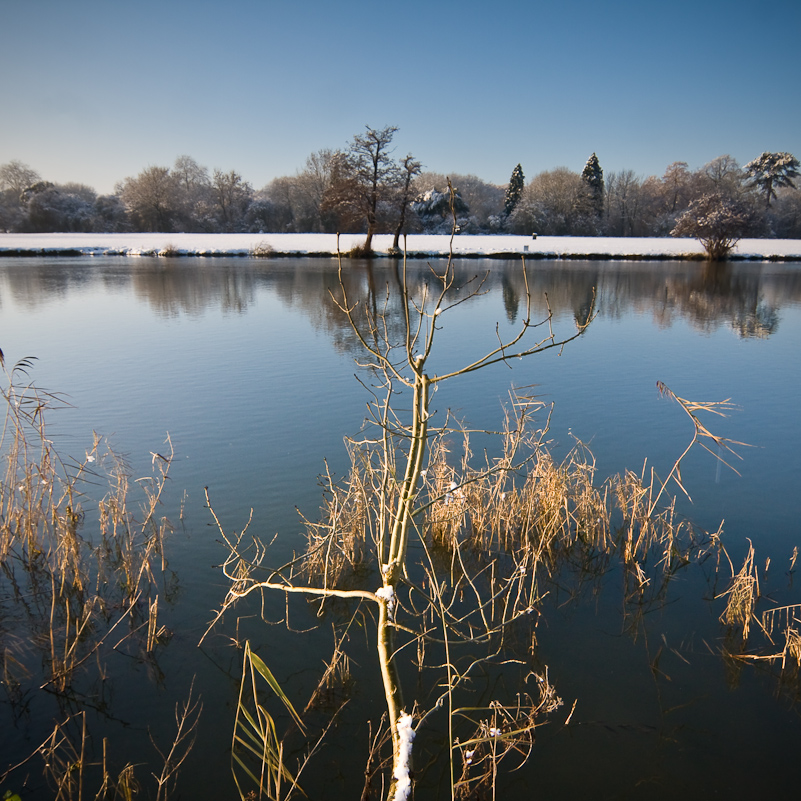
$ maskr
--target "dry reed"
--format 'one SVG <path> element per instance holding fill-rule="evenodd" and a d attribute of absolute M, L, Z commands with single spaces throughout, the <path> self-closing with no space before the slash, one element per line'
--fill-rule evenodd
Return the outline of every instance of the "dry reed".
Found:
<path fill-rule="evenodd" d="M 53 691 L 58 695 L 84 693 L 106 674 L 104 659 L 127 642 L 136 654 L 151 654 L 169 632 L 158 620 L 160 587 L 167 567 L 163 541 L 172 527 L 160 509 L 172 456 L 172 446 L 168 437 L 166 452 L 152 455 L 153 474 L 131 483 L 129 465 L 97 434 L 81 460 L 63 459 L 47 431 L 47 420 L 65 403 L 59 395 L 38 389 L 28 378 L 34 360 L 24 359 L 7 369 L 0 351 L 0 366 L 6 381 L 0 391 L 5 410 L 0 441 L 0 584 L 1 596 L 0 658 L 5 687 L 13 705 L 24 704 L 39 690 Z M 78 739 L 67 733 L 67 722 L 57 723 L 42 750 L 55 799 L 81 798 L 85 772 L 86 723 L 83 717 Z M 130 770 L 113 782 L 104 770 L 104 784 L 120 797 L 130 797 L 137 789 Z M 142 502 L 131 505 L 132 485 L 141 493 Z"/>

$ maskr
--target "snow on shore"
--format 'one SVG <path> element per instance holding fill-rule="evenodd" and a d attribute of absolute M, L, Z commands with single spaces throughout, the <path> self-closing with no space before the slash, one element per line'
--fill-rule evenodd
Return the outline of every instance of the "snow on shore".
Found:
<path fill-rule="evenodd" d="M 211 234 L 156 233 L 104 234 L 83 233 L 0 234 L 0 255 L 153 255 L 162 254 L 196 256 L 246 256 L 257 250 L 263 255 L 336 255 L 338 238 L 333 234 Z M 454 255 L 461 256 L 527 255 L 533 258 L 625 258 L 666 259 L 699 258 L 704 253 L 700 243 L 694 239 L 665 238 L 569 237 L 494 235 L 460 235 L 453 239 Z M 801 260 L 801 240 L 742 239 L 732 252 L 735 258 Z M 407 237 L 406 246 L 409 253 L 418 256 L 448 256 L 450 236 L 414 234 Z M 364 234 L 349 234 L 339 236 L 339 247 L 343 253 L 364 242 Z M 385 254 L 392 245 L 392 235 L 378 235 L 373 238 L 373 249 L 377 255 Z"/>

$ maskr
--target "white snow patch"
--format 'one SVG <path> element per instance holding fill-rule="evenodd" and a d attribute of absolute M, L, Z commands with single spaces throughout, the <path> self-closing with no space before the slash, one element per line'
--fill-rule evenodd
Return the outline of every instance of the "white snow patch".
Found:
<path fill-rule="evenodd" d="M 383 586 L 377 590 L 376 589 L 375 595 L 381 599 L 385 600 L 387 603 L 389 620 L 394 621 L 394 612 L 396 604 L 396 596 L 392 586 Z"/>
<path fill-rule="evenodd" d="M 395 595 L 393 588 L 390 586 L 383 586 L 374 593 L 380 598 L 385 600 L 390 604 L 394 601 Z"/>
<path fill-rule="evenodd" d="M 415 732 L 412 726 L 413 721 L 412 716 L 402 711 L 396 725 L 399 742 L 399 755 L 398 762 L 394 769 L 393 776 L 396 781 L 394 801 L 407 801 L 411 788 L 410 765 L 412 749 L 412 743 L 415 737 Z"/>
<path fill-rule="evenodd" d="M 275 255 L 286 254 L 296 255 L 313 254 L 336 255 L 338 237 L 334 234 L 270 234 L 251 233 L 229 234 L 141 233 L 73 233 L 17 234 L 0 233 L 0 251 L 20 251 L 45 255 L 71 250 L 87 255 L 143 255 L 154 256 L 169 250 L 182 255 L 245 256 L 255 249 L 271 249 Z M 460 235 L 453 239 L 454 255 L 524 254 L 552 258 L 574 256 L 637 257 L 678 257 L 704 253 L 698 240 L 688 238 L 602 237 L 563 237 L 539 236 L 535 241 L 529 236 L 503 235 Z M 742 239 L 733 250 L 733 255 L 752 258 L 788 257 L 801 259 L 801 240 L 757 239 Z M 451 236 L 415 234 L 406 236 L 407 250 L 411 253 L 434 256 L 448 255 Z M 339 237 L 341 251 L 345 252 L 364 242 L 365 234 L 346 234 Z M 386 253 L 392 246 L 393 235 L 377 235 L 372 239 L 375 253 Z"/>

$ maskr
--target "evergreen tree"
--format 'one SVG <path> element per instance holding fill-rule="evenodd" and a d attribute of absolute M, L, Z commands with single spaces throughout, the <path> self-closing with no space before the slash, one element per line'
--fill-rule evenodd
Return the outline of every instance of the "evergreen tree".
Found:
<path fill-rule="evenodd" d="M 784 152 L 776 153 L 764 152 L 757 158 L 745 165 L 744 169 L 749 179 L 749 185 L 759 190 L 764 194 L 766 201 L 766 208 L 770 207 L 772 199 L 777 197 L 776 189 L 784 187 L 795 188 L 793 180 L 799 176 L 800 163 L 792 154 Z"/>
<path fill-rule="evenodd" d="M 596 154 L 594 152 L 587 162 L 581 174 L 581 178 L 587 188 L 592 207 L 595 213 L 598 218 L 602 217 L 604 208 L 604 200 L 605 188 L 603 172 Z"/>
<path fill-rule="evenodd" d="M 506 192 L 504 203 L 504 215 L 508 218 L 514 210 L 521 198 L 525 183 L 525 180 L 521 165 L 519 163 L 513 170 Z"/>

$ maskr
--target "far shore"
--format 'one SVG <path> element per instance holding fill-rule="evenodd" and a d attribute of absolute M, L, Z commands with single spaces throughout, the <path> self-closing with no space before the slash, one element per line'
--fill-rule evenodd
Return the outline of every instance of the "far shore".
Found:
<path fill-rule="evenodd" d="M 248 233 L 218 234 L 154 233 L 72 233 L 18 234 L 0 233 L 0 257 L 49 256 L 200 256 L 317 257 L 328 258 L 343 255 L 364 243 L 365 234 L 280 234 Z M 536 259 L 603 260 L 704 260 L 706 256 L 698 240 L 681 238 L 568 237 L 503 235 L 459 235 L 452 238 L 452 253 L 457 258 Z M 400 252 L 392 252 L 392 235 L 373 236 L 373 257 L 396 257 L 405 253 L 410 258 L 446 258 L 451 251 L 451 237 L 447 235 L 414 234 L 400 240 Z M 735 260 L 801 261 L 801 240 L 761 239 L 742 239 L 733 249 L 728 259 Z"/>

